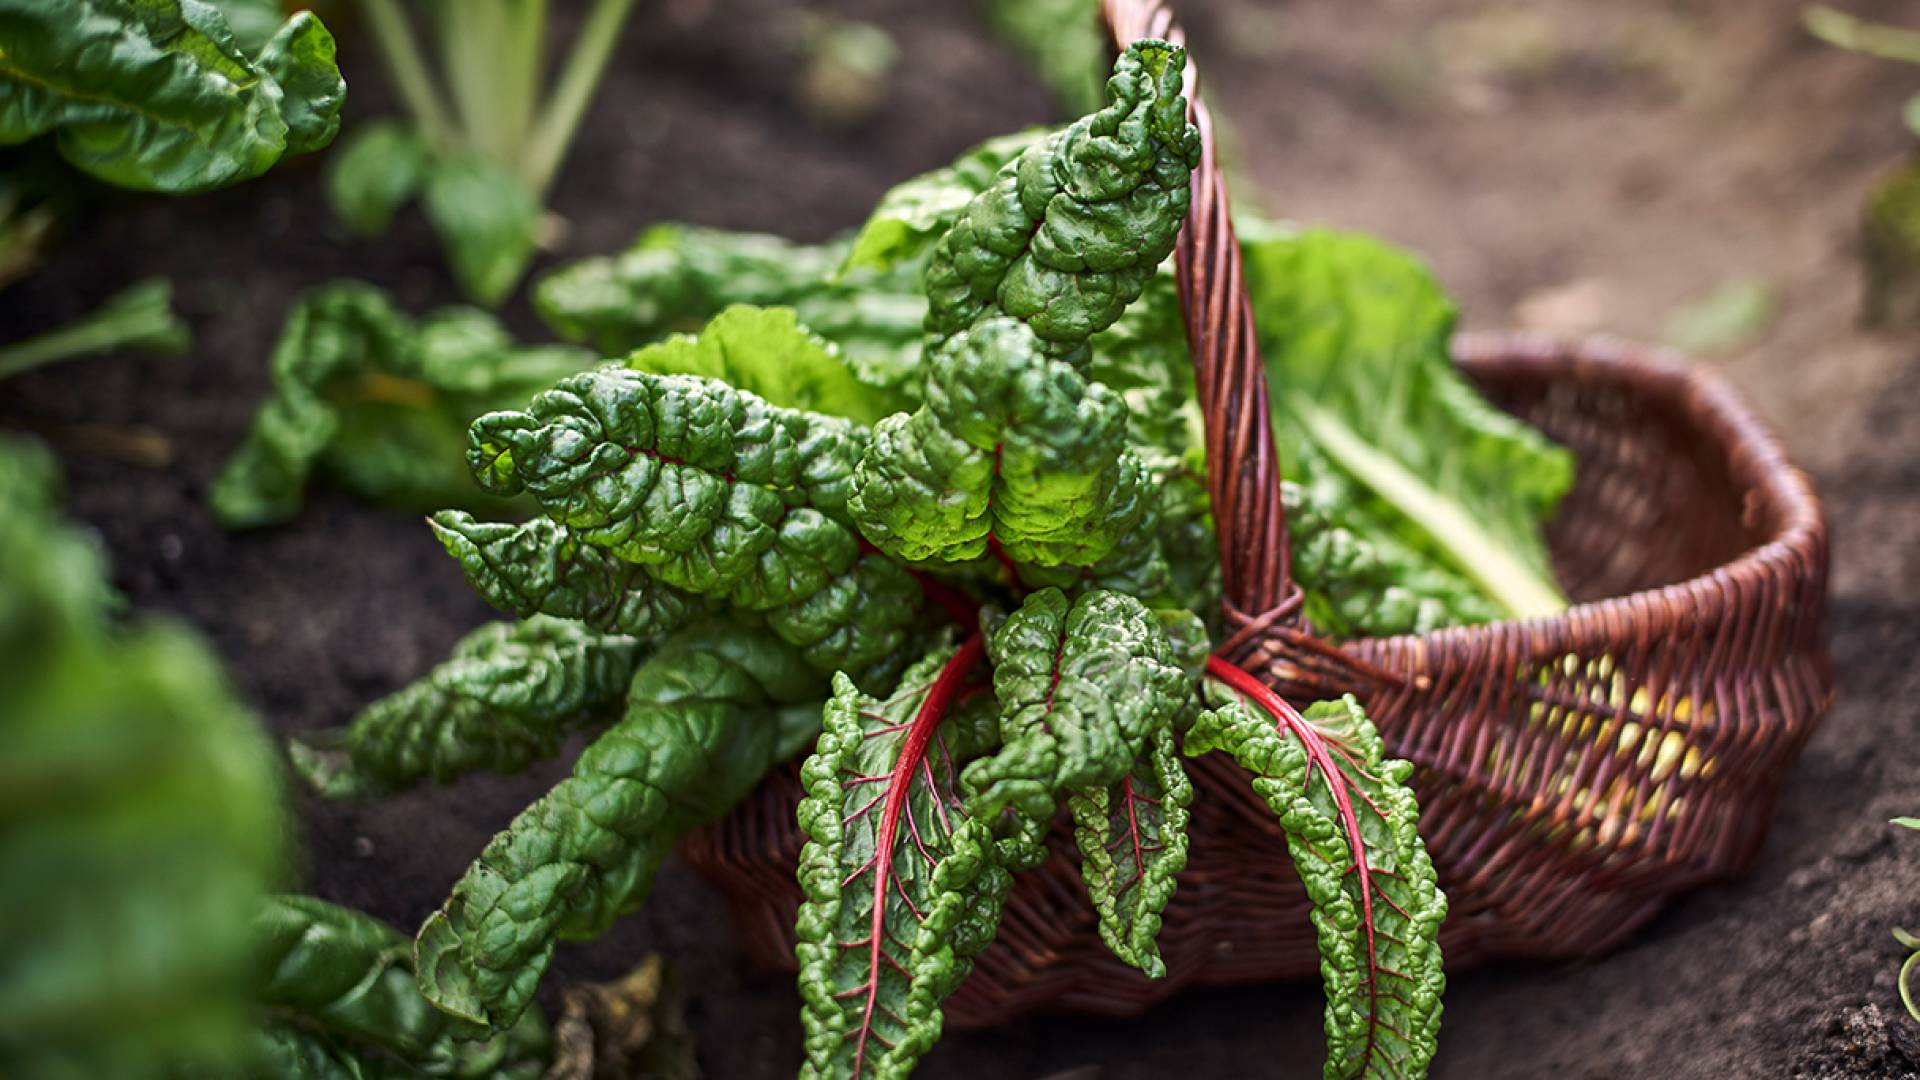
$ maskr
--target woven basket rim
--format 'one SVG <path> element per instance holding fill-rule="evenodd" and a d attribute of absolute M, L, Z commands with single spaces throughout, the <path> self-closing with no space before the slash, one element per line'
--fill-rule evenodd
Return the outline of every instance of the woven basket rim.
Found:
<path fill-rule="evenodd" d="M 1455 364 L 1467 373 L 1560 366 L 1596 370 L 1637 383 L 1638 394 L 1664 396 L 1686 405 L 1686 413 L 1697 425 L 1719 428 L 1711 442 L 1737 464 L 1736 481 L 1749 498 L 1748 514 L 1769 510 L 1777 523 L 1767 538 L 1721 564 L 1684 580 L 1575 604 L 1549 615 L 1446 627 L 1424 633 L 1347 639 L 1345 647 L 1375 643 L 1424 641 L 1526 630 L 1587 628 L 1584 636 L 1605 637 L 1604 627 L 1649 608 L 1698 620 L 1726 605 L 1724 594 L 1716 588 L 1779 567 L 1824 548 L 1826 528 L 1822 503 L 1805 473 L 1790 462 L 1780 441 L 1729 379 L 1672 347 L 1638 344 L 1617 335 L 1494 330 L 1457 332 L 1450 345 Z"/>

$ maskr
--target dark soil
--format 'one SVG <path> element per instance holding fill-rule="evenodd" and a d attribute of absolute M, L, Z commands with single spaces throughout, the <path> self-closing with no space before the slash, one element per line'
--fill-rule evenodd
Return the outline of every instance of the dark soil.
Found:
<path fill-rule="evenodd" d="M 1372 230 L 1426 252 L 1464 303 L 1469 325 L 1594 329 L 1658 338 L 1673 311 L 1738 275 L 1756 275 L 1773 292 L 1777 314 L 1755 337 L 1710 358 L 1752 393 L 1827 496 L 1837 542 L 1831 631 L 1841 694 L 1784 790 L 1768 846 L 1752 875 L 1682 900 L 1613 958 L 1576 966 L 1509 965 L 1454 977 L 1439 1077 L 1896 1077 L 1920 1074 L 1920 1039 L 1894 993 L 1894 924 L 1920 925 L 1920 838 L 1884 823 L 1920 809 L 1920 739 L 1914 738 L 1920 643 L 1920 339 L 1858 333 L 1854 225 L 1865 190 L 1912 147 L 1896 116 L 1920 73 L 1826 51 L 1796 30 L 1797 0 L 1374 4 L 1190 0 L 1180 5 L 1240 150 L 1242 196 L 1294 217 Z M 40 432 L 66 461 L 72 514 L 99 530 L 135 609 L 183 615 L 211 636 L 262 718 L 279 733 L 330 726 L 427 669 L 461 633 L 490 615 L 417 520 L 318 491 L 293 526 L 234 537 L 213 524 L 203 497 L 265 386 L 265 355 L 298 291 L 341 274 L 383 283 L 415 311 L 456 298 L 423 222 L 406 214 L 385 244 L 349 242 L 323 210 L 316 165 L 302 161 L 257 184 L 190 201 L 117 199 L 77 225 L 39 275 L 0 294 L 0 341 L 66 320 L 143 274 L 169 273 L 197 333 L 193 354 L 173 361 L 120 356 L 27 376 L 0 387 L 0 426 Z M 572 223 L 557 258 L 615 249 L 650 221 L 684 220 L 818 238 L 856 222 L 884 188 L 988 135 L 1050 117 L 1038 82 L 981 33 L 967 6 L 872 0 L 823 5 L 885 24 L 903 51 L 880 111 L 859 126 L 826 131 L 798 104 L 789 5 L 772 0 L 671 0 L 631 36 L 552 203 Z M 1191 994 L 1135 1023 L 1041 1016 L 991 1033 L 949 1035 L 921 1075 L 1126 1077 L 1318 1074 L 1318 988 L 1266 986 Z M 555 762 L 525 777 L 483 778 L 362 808 L 301 799 L 308 889 L 412 927 L 431 910 L 490 834 L 561 774 Z M 563 949 L 550 982 L 615 976 L 653 950 L 679 965 L 708 1074 L 725 1078 L 787 1075 L 799 1058 L 792 983 L 746 965 L 714 894 L 674 863 L 649 906 L 600 943 Z M 363 43 L 346 40 L 351 123 L 389 109 L 382 78 Z M 132 463 L 116 448 L 129 431 L 157 434 L 172 451 L 164 467 Z M 519 300 L 508 316 L 528 336 L 540 330 Z M 1903 6 L 1883 1 L 1854 9 L 1898 18 Z"/>

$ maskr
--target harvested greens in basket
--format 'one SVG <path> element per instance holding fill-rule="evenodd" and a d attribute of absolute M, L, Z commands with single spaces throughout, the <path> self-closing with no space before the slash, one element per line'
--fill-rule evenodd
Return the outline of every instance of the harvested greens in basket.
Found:
<path fill-rule="evenodd" d="M 422 682 L 294 748 L 298 768 L 328 796 L 366 797 L 484 769 L 518 770 L 581 728 L 596 732 L 568 776 L 495 838 L 417 936 L 415 969 L 425 998 L 478 1031 L 507 1032 L 523 1020 L 559 941 L 594 937 L 645 901 L 660 863 L 680 835 L 726 814 L 776 765 L 803 758 L 797 938 L 807 1077 L 903 1076 L 939 1038 L 942 1000 L 964 979 L 1057 819 L 1068 817 L 1102 941 L 1147 978 L 1164 972 L 1155 939 L 1187 858 L 1188 756 L 1219 751 L 1242 765 L 1281 826 L 1313 902 L 1327 997 L 1328 1077 L 1419 1076 L 1434 1054 L 1444 981 L 1437 936 L 1447 906 L 1419 837 L 1408 763 L 1393 760 L 1352 697 L 1299 709 L 1210 651 L 1221 596 L 1190 358 L 1168 261 L 1186 214 L 1200 136 L 1187 120 L 1180 48 L 1141 40 L 1117 60 L 1104 107 L 1063 129 L 998 140 L 893 191 L 857 236 L 821 247 L 694 229 L 656 228 L 632 252 L 561 271 L 540 286 L 542 314 L 566 335 L 628 359 L 564 375 L 522 407 L 474 421 L 467 458 L 483 499 L 434 515 L 432 526 L 478 591 L 521 621 L 480 629 Z M 1270 359 L 1296 564 L 1314 626 L 1334 637 L 1408 632 L 1557 608 L 1539 528 L 1571 479 L 1568 455 L 1478 399 L 1447 360 L 1452 307 L 1413 260 L 1361 236 L 1263 230 L 1248 245 L 1250 285 Z"/>

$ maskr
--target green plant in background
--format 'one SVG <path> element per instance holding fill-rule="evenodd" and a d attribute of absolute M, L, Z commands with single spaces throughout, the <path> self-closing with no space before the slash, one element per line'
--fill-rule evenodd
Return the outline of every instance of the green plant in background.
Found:
<path fill-rule="evenodd" d="M 851 128 L 871 117 L 885 101 L 887 82 L 900 60 L 900 50 L 890 33 L 875 23 L 798 10 L 791 14 L 786 32 L 795 38 L 802 65 L 796 88 L 797 97 L 813 121 L 828 127 Z"/>
<path fill-rule="evenodd" d="M 518 346 L 491 315 L 473 308 L 451 306 L 417 322 L 396 310 L 385 292 L 360 282 L 337 282 L 309 291 L 295 307 L 271 356 L 271 391 L 244 441 L 220 474 L 211 496 L 216 515 L 231 528 L 279 523 L 297 514 L 310 473 L 319 467 L 348 489 L 378 501 L 421 510 L 451 503 L 500 509 L 499 501 L 478 498 L 460 465 L 466 425 L 479 412 L 524 400 L 529 393 L 587 365 L 589 355 L 567 346 Z"/>
<path fill-rule="evenodd" d="M 239 703 L 207 645 L 178 625 L 152 620 L 120 626 L 95 545 L 56 517 L 57 478 L 50 458 L 30 444 L 0 439 L 0 1052 L 0 1073 L 11 1078 L 245 1076 L 290 1080 L 381 1077 L 525 1078 L 542 1076 L 552 1055 L 545 1019 L 533 1009 L 495 1037 L 432 1008 L 417 987 L 408 939 L 367 916 L 308 897 L 272 895 L 286 868 L 289 831 L 270 742 Z"/>
<path fill-rule="evenodd" d="M 1915 970 L 1920 967 L 1920 937 L 1900 928 L 1895 928 L 1892 933 L 1898 943 L 1913 951 L 1902 965 L 1897 978 L 1899 992 L 1904 1005 L 1915 1021 L 1920 1021 L 1920 1005 L 1917 1005 L 1911 989 L 1911 979 Z M 1893 819 L 1892 824 L 1920 832 L 1920 818 L 1903 817 Z"/>
<path fill-rule="evenodd" d="M 121 188 L 176 193 L 203 191 L 258 176 L 286 155 L 320 150 L 336 135 L 345 88 L 334 62 L 334 42 L 324 26 L 308 12 L 284 20 L 264 42 L 251 32 L 245 50 L 219 7 L 190 0 L 0 0 L 0 146 L 51 134 L 67 163 Z M 229 0 L 230 8 L 258 7 Z"/>
<path fill-rule="evenodd" d="M 206 645 L 180 627 L 155 620 L 122 627 L 108 617 L 117 606 L 94 545 L 57 519 L 57 479 L 50 458 L 27 444 L 0 440 L 0 1011 L 0 1072 L 12 1077 L 159 1076 L 169 1061 L 234 1062 L 251 1021 L 246 991 L 252 956 L 248 922 L 283 869 L 285 832 L 270 744 L 236 700 Z"/>
<path fill-rule="evenodd" d="M 1862 317 L 1867 326 L 1894 329 L 1920 329 L 1920 159 L 1897 169 L 1869 195 L 1863 229 L 1867 285 Z M 1807 8 L 1802 19 L 1808 31 L 1825 42 L 1848 50 L 1881 58 L 1920 64 L 1920 31 L 1863 20 L 1822 4 Z M 1908 128 L 1920 136 L 1920 94 L 1906 102 L 1903 113 Z"/>
<path fill-rule="evenodd" d="M 190 328 L 171 311 L 171 282 L 165 278 L 148 278 L 125 290 L 80 319 L 37 336 L 0 347 L 0 380 L 35 368 L 91 354 L 129 348 L 176 355 L 185 352 L 191 341 Z"/>
<path fill-rule="evenodd" d="M 983 12 L 989 25 L 1032 64 L 1066 110 L 1074 115 L 1096 109 L 1103 100 L 1103 88 L 1108 69 L 1109 43 L 1100 19 L 1098 0 L 983 0 Z"/>
<path fill-rule="evenodd" d="M 547 1021 L 537 1008 L 528 1010 L 514 1025 L 491 1037 L 431 1007 L 420 993 L 406 937 L 365 914 L 309 897 L 284 895 L 264 898 L 250 921 L 253 966 L 247 981 L 258 1020 L 249 1033 L 244 1061 L 247 1075 L 281 1080 L 437 1077 L 458 1080 L 533 1080 L 545 1074 L 552 1047 Z"/>
<path fill-rule="evenodd" d="M 550 17 L 548 0 L 423 0 L 417 5 L 437 49 L 437 74 L 421 47 L 404 0 L 360 0 L 368 22 L 408 114 L 407 120 L 369 123 L 356 130 L 332 162 L 328 188 L 335 211 L 351 228 L 369 235 L 383 234 L 397 209 L 418 195 L 463 289 L 473 301 L 491 307 L 505 300 L 524 274 L 539 241 L 545 196 L 560 168 L 623 29 L 633 0 L 595 0 L 550 87 L 546 69 Z"/>
<path fill-rule="evenodd" d="M 306 12 L 289 17 L 276 0 L 139 0 L 0 0 L 0 146 L 14 146 L 46 137 L 65 164 L 118 188 L 174 194 L 201 192 L 256 177 L 287 155 L 311 152 L 328 145 L 337 131 L 346 88 L 335 65 L 333 40 L 319 20 Z M 162 278 L 137 282 L 73 324 L 0 347 L 0 378 L 81 355 L 130 348 L 180 354 L 190 342 L 188 327 L 170 311 L 170 284 Z M 78 203 L 71 174 L 28 146 L 0 174 L 0 289 L 26 275 L 36 266 L 61 221 Z"/>
<path fill-rule="evenodd" d="M 573 730 L 597 731 L 567 778 L 497 835 L 415 940 L 420 989 L 438 1009 L 497 1033 L 521 1021 L 559 941 L 593 937 L 645 901 L 664 852 L 688 829 L 727 813 L 773 767 L 803 754 L 800 959 L 807 1076 L 902 1076 L 940 1035 L 940 1000 L 963 979 L 1058 812 L 1070 814 L 1101 936 L 1124 962 L 1158 974 L 1157 929 L 1186 857 L 1187 754 L 1230 753 L 1276 812 L 1314 902 L 1328 996 L 1329 1077 L 1420 1076 L 1434 1051 L 1443 982 L 1435 936 L 1446 907 L 1418 838 L 1407 775 L 1352 699 L 1298 710 L 1208 651 L 1219 588 L 1191 368 L 1167 259 L 1185 213 L 1198 136 L 1185 121 L 1180 50 L 1143 41 L 1115 66 L 1114 101 L 1065 129 L 990 146 L 894 190 L 856 237 L 813 248 L 772 238 L 663 227 L 628 254 L 559 271 L 540 286 L 539 307 L 556 329 L 628 359 L 563 377 L 523 408 L 486 414 L 471 426 L 467 459 L 480 492 L 534 511 L 524 522 L 444 510 L 432 526 L 478 591 L 523 622 L 480 630 L 425 680 L 294 746 L 295 766 L 325 795 L 357 798 L 529 763 Z M 1297 480 L 1286 488 L 1296 565 L 1315 625 L 1335 636 L 1420 630 L 1557 606 L 1538 530 L 1572 477 L 1566 452 L 1493 412 L 1446 362 L 1452 308 L 1416 262 L 1362 236 L 1266 229 L 1249 241 L 1249 283 L 1278 384 L 1319 386 L 1321 398 L 1275 405 Z"/>

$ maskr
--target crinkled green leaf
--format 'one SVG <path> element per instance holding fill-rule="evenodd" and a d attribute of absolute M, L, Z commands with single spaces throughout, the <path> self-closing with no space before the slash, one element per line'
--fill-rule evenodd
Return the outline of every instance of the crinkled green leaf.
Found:
<path fill-rule="evenodd" d="M 715 316 L 697 336 L 677 335 L 634 352 L 627 360 L 628 368 L 653 374 L 702 376 L 753 393 L 773 405 L 842 417 L 868 425 L 910 404 L 903 392 L 867 384 L 834 347 L 799 323 L 791 308 L 735 305 Z"/>
<path fill-rule="evenodd" d="M 952 226 L 975 197 L 990 187 L 1004 167 L 1050 133 L 1044 129 L 1031 130 L 992 138 L 964 152 L 952 165 L 921 174 L 887 191 L 853 239 L 841 273 L 864 269 L 888 271 L 904 265 L 917 267 L 941 236 Z M 1082 112 L 1098 108 L 1097 97 Z"/>
<path fill-rule="evenodd" d="M 399 208 L 414 198 L 423 187 L 430 164 L 428 147 L 412 128 L 395 120 L 381 119 L 356 127 L 330 157 L 327 179 L 327 193 L 334 213 L 353 230 L 367 236 L 383 236 Z"/>
<path fill-rule="evenodd" d="M 569 776 L 494 838 L 416 939 L 421 990 L 440 1009 L 498 1030 L 515 1022 L 529 1003 L 558 940 L 596 938 L 620 915 L 643 904 L 658 866 L 681 835 L 726 813 L 774 766 L 813 737 L 824 684 L 795 651 L 768 634 L 717 622 L 688 631 L 667 643 L 634 674 L 625 717 L 585 749 Z"/>
<path fill-rule="evenodd" d="M 1454 368 L 1447 351 L 1455 310 L 1424 267 L 1403 253 L 1365 236 L 1315 230 L 1296 234 L 1252 238 L 1245 246 L 1247 279 L 1267 365 L 1283 476 L 1304 479 L 1340 510 L 1350 531 L 1363 538 L 1382 538 L 1466 578 L 1513 617 L 1552 614 L 1566 604 L 1552 580 L 1541 529 L 1572 482 L 1572 457 L 1534 430 L 1485 403 Z M 1331 467 L 1319 476 L 1317 457 Z"/>
<path fill-rule="evenodd" d="M 576 543 L 566 528 L 543 518 L 518 525 L 475 521 L 470 515 L 451 511 L 436 515 L 431 522 L 444 546 L 459 561 L 470 583 L 497 607 L 524 618 L 538 613 L 580 621 L 599 630 L 651 639 L 680 628 L 724 606 L 720 598 L 694 594 L 660 582 L 641 565 L 624 561 L 592 545 Z M 766 610 L 735 609 L 735 617 L 748 622 L 762 618 L 781 640 L 795 647 L 818 672 L 850 671 L 865 679 L 886 682 L 900 670 L 913 640 L 925 626 L 925 597 L 918 581 L 901 566 L 875 553 L 860 556 L 850 569 L 825 581 L 814 593 Z"/>
<path fill-rule="evenodd" d="M 792 306 L 802 324 L 839 348 L 861 380 L 886 393 L 915 393 L 926 303 L 920 280 L 922 260 L 905 261 L 881 270 L 838 271 L 849 249 L 845 238 L 814 246 L 798 244 L 771 235 L 662 224 L 649 229 L 627 252 L 584 260 L 544 276 L 535 287 L 534 303 L 543 320 L 563 339 L 590 343 L 604 355 L 623 355 L 675 331 L 692 331 L 732 304 Z"/>
<path fill-rule="evenodd" d="M 1070 113 L 1084 113 L 1099 108 L 1109 52 L 1108 38 L 1100 22 L 1098 0 L 984 0 L 987 21 L 1001 37 L 1024 54 L 1063 105 Z"/>
<path fill-rule="evenodd" d="M 1123 594 L 1093 590 L 1072 601 L 1056 588 L 1032 594 L 990 637 L 1001 744 L 992 754 L 969 764 L 963 775 L 968 807 L 980 819 L 993 822 L 1009 806 L 1044 829 L 1064 802 L 1072 811 L 1086 882 L 1099 917 L 1100 936 L 1122 960 L 1156 977 L 1165 971 L 1155 943 L 1162 913 L 1186 861 L 1186 809 L 1193 792 L 1174 751 L 1173 731 L 1193 703 L 1192 677 L 1176 657 L 1165 629 L 1170 621 Z"/>
<path fill-rule="evenodd" d="M 1089 383 L 1071 365 L 1046 355 L 1041 342 L 1024 323 L 1000 317 L 954 335 L 930 357 L 926 404 L 912 414 L 899 414 L 880 423 L 854 477 L 850 507 L 865 536 L 884 551 L 910 561 L 967 562 L 997 550 L 1020 564 L 1090 566 L 1108 555 L 1150 509 L 1149 476 L 1127 446 L 1125 403 L 1101 383 Z"/>
<path fill-rule="evenodd" d="M 1130 774 L 1115 784 L 1071 790 L 1066 801 L 1073 818 L 1075 842 L 1082 857 L 1082 874 L 1098 916 L 1098 928 L 1103 940 L 1119 959 L 1158 979 L 1166 971 L 1156 943 L 1164 911 L 1176 888 L 1176 875 L 1187 866 L 1189 810 L 1194 791 L 1180 762 L 1171 725 L 1155 730 Z"/>
<path fill-rule="evenodd" d="M 1072 601 L 1056 588 L 1034 593 L 989 637 L 1002 745 L 994 754 L 968 765 L 965 775 L 969 806 L 977 816 L 992 819 L 1008 806 L 1036 819 L 1050 819 L 1068 789 L 1105 788 L 1129 776 L 1154 730 L 1170 726 L 1191 697 L 1191 680 L 1174 662 L 1167 636 L 1157 616 L 1132 597 L 1105 591 L 1091 591 Z"/>
<path fill-rule="evenodd" d="M 898 691 L 885 701 L 866 696 L 844 675 L 836 677 L 816 750 L 803 767 L 799 824 L 806 838 L 798 873 L 805 897 L 797 922 L 805 1059 L 800 1075 L 811 1078 L 903 1077 L 940 1036 L 940 1003 L 967 976 L 971 958 L 991 941 L 1012 884 L 987 825 L 971 817 L 953 788 L 956 764 L 941 728 L 981 654 L 978 637 L 958 649 L 937 651 L 907 672 Z"/>
<path fill-rule="evenodd" d="M 334 64 L 334 42 L 323 25 L 309 12 L 292 16 L 255 57 L 242 52 L 219 9 L 196 0 L 0 0 L 0 146 L 52 133 L 64 158 L 81 170 L 122 187 L 178 193 L 200 191 L 259 176 L 286 154 L 317 150 L 333 138 L 346 89 Z"/>
<path fill-rule="evenodd" d="M 1199 158 L 1200 136 L 1187 119 L 1182 84 L 1185 50 L 1161 42 L 1141 40 L 1117 60 L 1107 90 L 1112 103 L 1029 148 L 974 201 L 936 246 L 927 268 L 928 332 L 934 344 L 1002 313 L 1024 321 L 1044 343 L 1049 355 L 1082 360 L 1087 340 L 1116 321 L 1172 251 L 1190 202 L 1189 175 Z"/>
<path fill-rule="evenodd" d="M 1209 684 L 1219 707 L 1201 716 L 1185 739 L 1186 754 L 1223 751 L 1254 775 L 1253 786 L 1274 811 L 1287 834 L 1289 853 L 1313 905 L 1327 1001 L 1325 1020 L 1329 1051 L 1324 1073 L 1328 1079 L 1423 1076 L 1436 1048 L 1445 980 L 1437 935 L 1448 908 L 1417 830 L 1419 809 L 1408 783 L 1412 764 L 1386 757 L 1379 736 L 1354 698 L 1318 703 L 1301 716 L 1268 691 L 1263 696 L 1281 712 L 1218 684 Z"/>
<path fill-rule="evenodd" d="M 23 443 L 0 442 L 0 781 L 0 1075 L 158 1077 L 172 1060 L 232 1063 L 247 1022 L 248 920 L 282 871 L 287 830 L 270 745 L 237 700 L 207 645 L 183 629 L 154 621 L 121 628 L 107 617 L 116 604 L 94 543 L 57 519 L 57 475 L 49 457 Z"/>
<path fill-rule="evenodd" d="M 420 1074 L 401 1059 L 375 1049 L 355 1045 L 344 1038 L 286 1022 L 268 1022 L 250 1032 L 246 1061 L 249 1080 L 415 1080 Z"/>
<path fill-rule="evenodd" d="M 354 493 L 385 503 L 424 510 L 451 504 L 498 511 L 503 505 L 474 488 L 463 464 L 467 422 L 487 410 L 521 403 L 536 390 L 588 365 L 589 355 L 565 346 L 518 346 L 493 317 L 472 308 L 448 307 L 417 322 L 397 310 L 385 292 L 359 282 L 340 281 L 309 291 L 290 314 L 271 358 L 272 388 L 244 442 L 224 468 L 211 495 L 215 513 L 231 528 L 284 522 L 298 512 L 308 478 L 317 466 Z"/>
<path fill-rule="evenodd" d="M 490 308 L 499 306 L 512 292 L 533 259 L 542 211 L 539 196 L 522 178 L 478 152 L 438 156 L 428 165 L 422 203 L 463 292 L 476 303 Z"/>
<path fill-rule="evenodd" d="M 469 582 L 495 607 L 521 618 L 545 615 L 577 621 L 602 632 L 650 639 L 678 630 L 715 609 L 716 604 L 658 581 L 642 566 L 624 561 L 599 548 L 577 542 L 567 528 L 542 517 L 519 524 L 479 521 L 461 511 L 444 511 L 430 518 L 430 525 L 446 550 L 459 562 Z"/>
<path fill-rule="evenodd" d="M 915 642 L 936 622 L 930 614 L 921 584 L 904 568 L 880 554 L 863 554 L 849 571 L 827 581 L 813 594 L 764 613 L 769 626 L 782 640 L 800 649 L 809 664 L 820 673 L 847 672 L 870 685 L 889 685 L 907 663 Z"/>
<path fill-rule="evenodd" d="M 429 779 L 444 784 L 479 769 L 515 773 L 536 759 L 553 754 L 563 735 L 601 719 L 623 698 L 643 644 L 635 638 L 596 633 L 572 621 L 536 615 L 520 623 L 490 623 L 461 640 L 448 659 L 421 680 L 363 710 L 349 726 L 295 740 L 288 747 L 296 768 L 317 791 L 330 798 L 361 798 L 389 793 Z"/>
<path fill-rule="evenodd" d="M 762 610 L 802 599 L 851 566 L 859 553 L 858 535 L 846 523 L 846 499 L 855 463 L 866 442 L 866 430 L 838 418 L 774 407 L 755 395 L 698 377 L 652 375 L 608 366 L 563 380 L 521 412 L 497 412 L 481 417 L 472 427 L 469 463 L 484 490 L 504 496 L 526 491 L 577 539 L 647 567 L 656 578 L 688 591 L 729 597 L 743 607 Z"/>
<path fill-rule="evenodd" d="M 354 1067 L 386 1074 L 484 1080 L 539 1077 L 551 1042 L 547 1023 L 538 1010 L 530 1010 L 508 1030 L 489 1040 L 471 1025 L 436 1009 L 421 994 L 412 969 L 412 949 L 407 938 L 370 916 L 309 897 L 287 895 L 270 898 L 252 922 L 256 943 L 255 1000 L 282 1028 L 305 1031 L 319 1038 L 299 1039 L 269 1032 L 266 1043 L 282 1047 L 267 1063 L 275 1076 L 307 1075 L 297 1062 L 311 1056 L 323 1069 L 328 1061 L 343 1062 L 344 1075 L 354 1075 Z M 382 1054 L 397 1058 L 405 1067 L 388 1066 Z"/>

